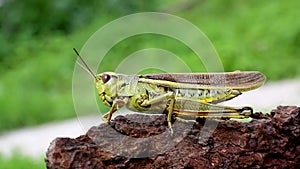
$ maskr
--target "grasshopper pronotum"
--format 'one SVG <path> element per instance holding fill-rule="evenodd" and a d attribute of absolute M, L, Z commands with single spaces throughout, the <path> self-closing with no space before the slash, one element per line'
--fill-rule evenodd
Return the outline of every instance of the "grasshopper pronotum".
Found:
<path fill-rule="evenodd" d="M 156 112 L 166 112 L 168 125 L 172 132 L 171 123 L 172 115 L 176 115 L 176 119 L 183 120 L 177 116 L 190 116 L 204 118 L 249 118 L 253 113 L 252 107 L 240 107 L 240 108 L 218 105 L 216 104 L 233 98 L 239 96 L 243 92 L 258 88 L 263 85 L 265 81 L 265 77 L 262 73 L 255 71 L 238 72 L 216 73 L 169 73 L 159 74 L 137 75 L 125 75 L 112 72 L 107 72 L 95 75 L 90 69 L 78 52 L 74 50 L 84 65 L 84 67 L 77 62 L 81 67 L 91 74 L 95 81 L 96 88 L 100 98 L 105 105 L 111 107 L 109 111 L 101 117 L 106 122 L 110 121 L 113 113 L 124 106 L 131 110 L 137 111 Z"/>

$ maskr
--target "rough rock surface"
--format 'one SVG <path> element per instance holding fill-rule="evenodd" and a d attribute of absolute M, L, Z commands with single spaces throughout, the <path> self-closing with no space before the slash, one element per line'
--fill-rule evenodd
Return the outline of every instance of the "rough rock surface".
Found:
<path fill-rule="evenodd" d="M 46 167 L 51 169 L 58 168 L 82 168 L 86 169 L 99 168 L 182 168 L 300 168 L 300 107 L 284 106 L 279 106 L 268 115 L 260 113 L 255 113 L 252 121 L 243 123 L 231 120 L 198 120 L 197 123 L 176 121 L 173 125 L 173 135 L 168 128 L 165 115 L 157 115 L 151 116 L 140 114 L 133 114 L 117 117 L 109 124 L 103 124 L 91 128 L 86 134 L 75 139 L 71 138 L 57 138 L 51 142 L 46 155 Z"/>

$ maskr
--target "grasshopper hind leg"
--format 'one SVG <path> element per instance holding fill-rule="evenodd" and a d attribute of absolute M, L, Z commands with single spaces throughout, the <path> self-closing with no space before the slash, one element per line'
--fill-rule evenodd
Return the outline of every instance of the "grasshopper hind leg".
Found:
<path fill-rule="evenodd" d="M 200 117 L 196 117 L 196 120 L 194 120 L 200 124 L 205 124 L 205 123 L 207 119 L 207 118 Z"/>
<path fill-rule="evenodd" d="M 245 107 L 241 108 L 240 112 L 241 110 L 240 114 L 246 116 L 248 116 L 249 117 L 253 115 L 253 109 L 250 107 Z"/>

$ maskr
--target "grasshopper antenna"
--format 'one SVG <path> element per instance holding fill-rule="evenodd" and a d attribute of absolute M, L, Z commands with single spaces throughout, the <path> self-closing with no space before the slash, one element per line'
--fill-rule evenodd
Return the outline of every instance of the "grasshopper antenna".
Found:
<path fill-rule="evenodd" d="M 96 79 L 96 76 L 93 72 L 89 67 L 87 64 L 76 49 L 74 47 L 73 49 L 84 65 L 85 66 L 81 65 L 76 59 L 75 61 L 80 67 L 86 71 L 93 77 Z"/>

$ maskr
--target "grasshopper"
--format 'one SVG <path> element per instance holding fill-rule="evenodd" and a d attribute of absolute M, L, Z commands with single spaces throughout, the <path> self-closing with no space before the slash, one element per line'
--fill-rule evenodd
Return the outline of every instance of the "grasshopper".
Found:
<path fill-rule="evenodd" d="M 236 97 L 247 91 L 255 89 L 263 85 L 265 81 L 265 76 L 261 73 L 257 71 L 210 73 L 167 73 L 157 74 L 135 75 L 127 75 L 110 72 L 106 72 L 95 75 L 77 51 L 74 50 L 84 65 L 77 63 L 91 75 L 95 80 L 95 85 L 100 98 L 105 105 L 110 107 L 110 110 L 101 117 L 106 122 L 110 121 L 113 113 L 124 106 L 133 111 L 148 112 L 165 112 L 167 115 L 168 126 L 172 132 L 172 125 L 171 120 L 173 114 L 179 120 L 183 120 L 178 116 L 183 116 L 201 118 L 237 118 L 241 119 L 251 117 L 253 110 L 251 107 L 233 107 L 217 105 L 219 103 Z"/>

